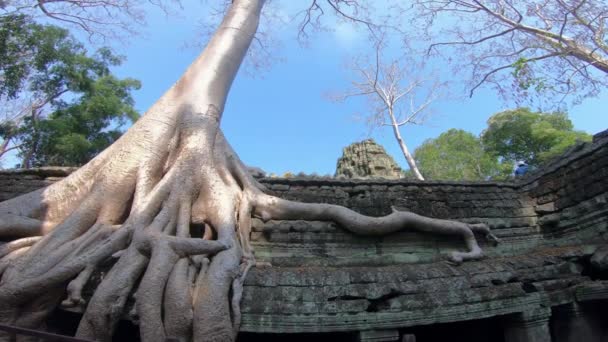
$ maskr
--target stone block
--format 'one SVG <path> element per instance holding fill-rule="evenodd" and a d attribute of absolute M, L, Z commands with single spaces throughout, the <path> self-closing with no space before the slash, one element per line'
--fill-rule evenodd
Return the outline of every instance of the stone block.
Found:
<path fill-rule="evenodd" d="M 504 332 L 505 342 L 551 342 L 551 337 L 549 327 L 549 318 L 552 312 L 547 308 L 531 308 L 524 312 L 508 316 L 505 320 L 505 328 Z"/>
<path fill-rule="evenodd" d="M 357 336 L 357 341 L 362 342 L 381 342 L 398 341 L 400 336 L 398 330 L 368 330 L 366 331 L 360 331 Z"/>

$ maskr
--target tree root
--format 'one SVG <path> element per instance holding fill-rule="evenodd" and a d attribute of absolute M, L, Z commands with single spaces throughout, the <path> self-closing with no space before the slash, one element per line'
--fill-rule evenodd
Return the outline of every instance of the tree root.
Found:
<path fill-rule="evenodd" d="M 9 254 L 15 251 L 25 247 L 29 247 L 39 241 L 43 237 L 39 236 L 31 237 L 23 238 L 16 240 L 0 245 L 0 259 Z"/>
<path fill-rule="evenodd" d="M 121 148 L 115 148 L 116 156 L 97 166 L 106 171 L 87 183 L 78 173 L 67 180 L 67 184 L 83 184 L 89 195 L 74 190 L 81 202 L 69 202 L 73 207 L 52 208 L 54 226 L 35 215 L 20 232 L 27 237 L 0 246 L 0 301 L 4 305 L 0 321 L 38 329 L 47 315 L 64 297 L 63 306 L 80 306 L 86 308 L 76 334 L 80 337 L 100 341 L 110 341 L 116 325 L 123 318 L 128 297 L 134 296 L 142 339 L 146 341 L 164 341 L 169 338 L 184 341 L 233 341 L 237 336 L 241 320 L 240 306 L 244 282 L 251 267 L 263 266 L 256 261 L 250 240 L 252 216 L 266 220 L 312 220 L 333 221 L 354 234 L 367 235 L 382 235 L 404 230 L 410 230 L 461 236 L 465 241 L 466 251 L 452 251 L 447 258 L 456 263 L 484 257 L 474 233 L 483 234 L 490 240 L 497 241 L 486 225 L 435 219 L 396 210 L 384 217 L 368 217 L 337 205 L 298 203 L 267 195 L 234 153 L 219 130 L 213 139 L 201 128 L 182 128 L 168 125 L 158 144 L 166 143 L 169 147 L 161 156 L 142 149 L 142 158 L 122 165 L 131 173 L 113 179 L 109 164 L 121 162 Z M 111 257 L 119 258 L 95 290 L 87 304 L 81 292 L 95 270 Z M 203 236 L 191 236 L 191 226 L 205 227 Z M 191 123 L 208 127 L 210 122 L 204 121 Z M 13 201 L 10 210 L 15 211 L 17 201 Z M 33 300 L 44 292 L 44 300 Z M 59 193 L 60 184 L 53 191 Z M 117 199 L 107 202 L 105 198 Z"/>
<path fill-rule="evenodd" d="M 359 214 L 347 208 L 331 204 L 317 203 L 303 203 L 290 201 L 271 196 L 258 192 L 254 201 L 256 210 L 255 215 L 265 221 L 272 219 L 277 220 L 307 220 L 332 221 L 337 223 L 343 228 L 357 235 L 384 235 L 403 230 L 412 230 L 447 235 L 460 235 L 464 240 L 467 248 L 467 252 L 453 251 L 448 256 L 449 261 L 458 264 L 467 260 L 475 260 L 483 258 L 483 253 L 476 240 L 474 232 L 483 233 L 485 237 L 495 242 L 499 241 L 490 231 L 488 226 L 484 224 L 469 224 L 456 221 L 437 219 L 422 216 L 409 212 L 400 211 L 393 207 L 392 213 L 383 217 L 371 217 Z"/>
<path fill-rule="evenodd" d="M 116 142 L 84 166 L 61 181 L 43 189 L 0 203 L 0 239 L 42 236 L 37 240 L 24 240 L 2 247 L 0 294 L 0 323 L 36 329 L 43 328 L 46 317 L 68 294 L 64 304 L 86 305 L 76 336 L 99 341 L 110 341 L 118 321 L 123 317 L 127 300 L 134 292 L 142 339 L 149 341 L 163 341 L 170 336 L 182 340 L 230 342 L 236 338 L 241 319 L 240 302 L 247 271 L 256 264 L 250 238 L 252 216 L 268 219 L 332 220 L 355 234 L 380 235 L 404 229 L 463 236 L 467 251 L 450 253 L 450 261 L 459 262 L 483 257 L 473 232 L 492 237 L 487 226 L 433 219 L 396 210 L 386 217 L 372 218 L 335 205 L 295 203 L 264 194 L 261 186 L 249 174 L 221 133 L 219 126 L 228 92 L 256 31 L 264 0 L 233 0 L 220 27 L 205 50 L 188 69 L 182 78 L 168 91 Z M 88 303 L 83 303 L 82 290 L 94 269 L 113 256 L 119 258 L 99 284 Z M 191 236 L 190 226 L 206 226 L 204 237 Z M 0 333 L 0 340 L 10 339 Z"/>
<path fill-rule="evenodd" d="M 16 259 L 26 253 L 30 248 L 31 247 L 27 246 L 14 250 L 7 255 L 0 259 L 0 286 L 1 284 L 2 276 L 7 268 L 13 263 L 14 263 Z"/>
<path fill-rule="evenodd" d="M 62 306 L 67 307 L 83 306 L 87 302 L 83 299 L 82 292 L 84 287 L 92 275 L 96 268 L 90 264 L 73 280 L 68 284 L 67 289 L 68 294 L 66 299 L 61 303 Z"/>
<path fill-rule="evenodd" d="M 42 235 L 43 231 L 42 232 L 43 223 L 39 220 L 10 213 L 1 213 L 3 218 L 0 222 L 0 238 L 13 237 L 33 237 Z"/>

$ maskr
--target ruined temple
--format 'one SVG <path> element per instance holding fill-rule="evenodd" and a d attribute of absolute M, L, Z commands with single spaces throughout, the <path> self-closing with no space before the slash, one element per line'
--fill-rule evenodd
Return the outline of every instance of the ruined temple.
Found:
<path fill-rule="evenodd" d="M 246 281 L 242 305 L 243 316 L 239 341 L 323 341 L 440 341 L 569 342 L 608 341 L 608 326 L 602 322 L 608 314 L 608 141 L 608 134 L 601 133 L 590 143 L 577 145 L 559 159 L 522 179 L 511 182 L 465 182 L 352 179 L 261 179 L 269 192 L 282 197 L 307 202 L 335 203 L 372 216 L 386 215 L 394 207 L 433 217 L 488 223 L 501 242 L 497 245 L 483 244 L 486 259 L 455 265 L 445 262 L 446 252 L 462 248 L 462 242 L 450 237 L 412 232 L 400 232 L 381 237 L 360 237 L 346 232 L 333 223 L 297 221 L 255 221 L 252 236 L 258 260 L 270 263 L 272 267 L 252 269 Z M 0 201 L 45 186 L 67 175 L 72 169 L 46 168 L 42 169 L 2 171 L 0 175 Z M 55 312 L 49 326 L 52 331 L 69 335 L 73 332 L 82 307 L 62 307 Z M 138 316 L 133 307 L 133 297 L 114 340 L 137 340 Z M 87 284 L 89 294 L 103 276 L 103 270 Z"/>
<path fill-rule="evenodd" d="M 396 179 L 403 178 L 403 171 L 391 156 L 387 154 L 384 148 L 372 139 L 369 139 L 354 143 L 343 149 L 343 155 L 338 159 L 337 163 L 335 176 L 339 178 L 373 178 Z"/>

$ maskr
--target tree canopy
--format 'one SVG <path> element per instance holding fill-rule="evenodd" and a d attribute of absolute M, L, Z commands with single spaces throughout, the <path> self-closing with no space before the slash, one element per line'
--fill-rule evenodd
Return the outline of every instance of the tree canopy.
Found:
<path fill-rule="evenodd" d="M 506 179 L 511 178 L 514 164 L 518 161 L 524 161 L 534 168 L 538 167 L 549 160 L 564 153 L 566 149 L 579 142 L 591 141 L 592 136 L 586 133 L 574 130 L 572 123 L 565 112 L 542 113 L 530 111 L 527 107 L 496 113 L 488 119 L 488 126 L 482 133 L 480 138 L 463 130 L 451 129 L 436 138 L 427 140 L 415 150 L 415 158 L 421 169 L 429 179 L 452 180 L 471 180 Z"/>
<path fill-rule="evenodd" d="M 495 88 L 503 97 L 520 102 L 535 99 L 556 108 L 567 97 L 576 102 L 587 96 L 595 96 L 608 85 L 608 3 L 602 0 L 577 0 L 573 1 L 553 0 L 506 0 L 502 1 L 484 0 L 417 0 L 403 7 L 416 9 L 414 19 L 426 29 L 431 43 L 428 52 L 442 54 L 461 71 L 469 72 L 469 89 L 471 96 L 478 87 L 485 85 Z M 412 37 L 420 36 L 420 31 L 410 32 Z"/>
<path fill-rule="evenodd" d="M 496 158 L 486 152 L 479 138 L 471 133 L 458 129 L 450 129 L 436 138 L 427 140 L 415 150 L 415 157 L 422 171 L 428 179 L 443 180 L 484 180 L 496 176 L 499 172 L 499 165 Z"/>
<path fill-rule="evenodd" d="M 123 39 L 125 33 L 131 35 L 136 33 L 136 28 L 145 23 L 145 16 L 144 5 L 148 3 L 161 7 L 165 11 L 169 10 L 164 1 L 116 0 L 95 1 L 87 0 L 55 0 L 51 1 L 31 0 L 0 0 L 0 16 L 12 17 L 18 14 L 24 15 L 30 18 L 40 18 L 40 21 L 51 22 L 62 27 L 76 30 L 87 35 L 89 40 L 104 41 L 110 39 Z M 180 5 L 176 0 L 172 5 Z"/>
<path fill-rule="evenodd" d="M 495 156 L 500 158 L 502 162 L 511 164 L 516 161 L 523 160 L 533 167 L 536 167 L 552 158 L 561 154 L 570 146 L 580 141 L 590 141 L 593 137 L 586 133 L 575 130 L 567 114 L 563 112 L 546 113 L 534 112 L 527 108 L 520 108 L 497 113 L 488 119 L 488 128 L 482 132 L 481 139 L 486 151 Z"/>
<path fill-rule="evenodd" d="M 45 164 L 64 165 L 81 165 L 110 144 L 120 135 L 119 127 L 128 120 L 133 121 L 139 116 L 133 107 L 132 90 L 140 88 L 139 81 L 130 78 L 120 79 L 110 73 L 110 68 L 120 64 L 122 59 L 106 48 L 101 48 L 93 54 L 88 53 L 84 46 L 71 36 L 67 30 L 55 26 L 38 24 L 26 15 L 19 14 L 0 17 L 0 100 L 4 105 L 0 126 L 1 147 L 0 158 L 10 150 L 18 149 L 23 160 L 22 167 Z"/>

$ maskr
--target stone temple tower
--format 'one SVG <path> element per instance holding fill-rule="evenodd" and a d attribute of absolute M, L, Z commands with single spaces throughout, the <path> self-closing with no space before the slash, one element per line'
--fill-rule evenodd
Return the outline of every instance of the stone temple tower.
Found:
<path fill-rule="evenodd" d="M 335 176 L 345 178 L 374 178 L 397 179 L 403 178 L 403 171 L 391 156 L 387 154 L 384 148 L 372 139 L 368 139 L 360 142 L 353 143 L 343 149 L 343 155 L 338 159 Z"/>

